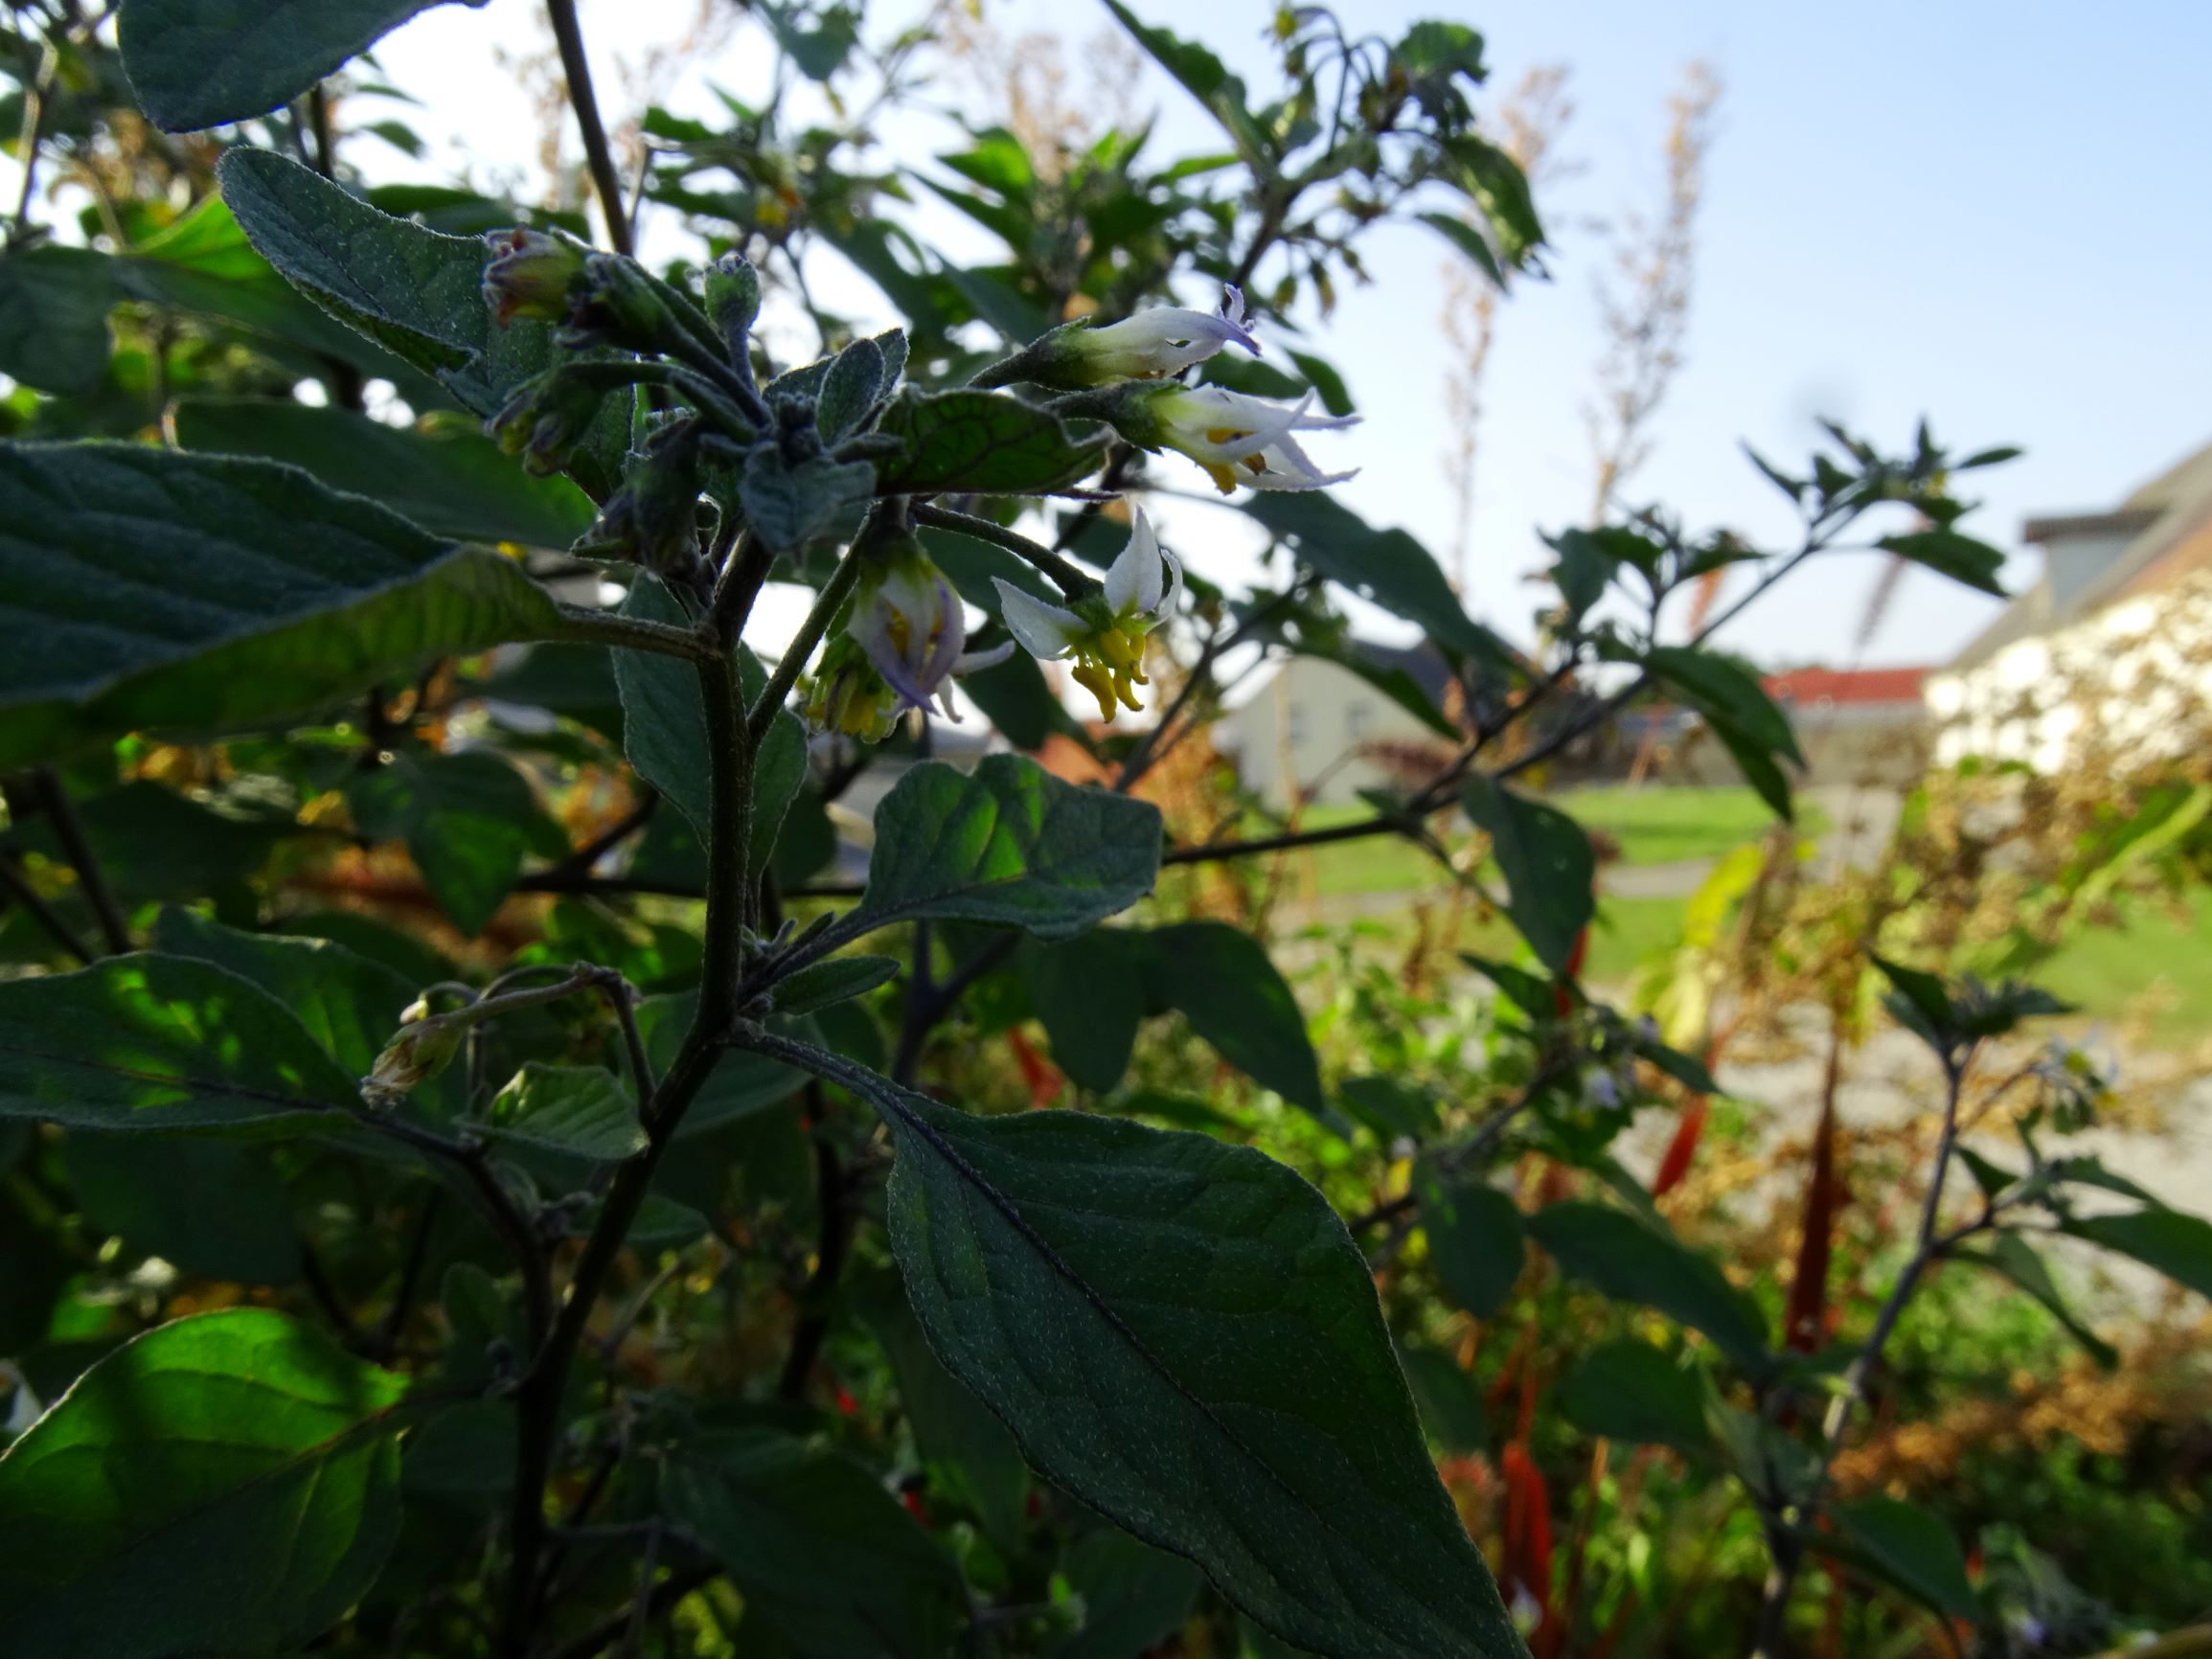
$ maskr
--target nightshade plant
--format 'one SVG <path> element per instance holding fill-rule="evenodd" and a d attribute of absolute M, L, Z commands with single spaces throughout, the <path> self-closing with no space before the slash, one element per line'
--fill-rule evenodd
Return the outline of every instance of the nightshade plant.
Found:
<path fill-rule="evenodd" d="M 1954 465 L 1925 437 L 1895 458 L 1850 439 L 1782 486 L 1803 511 L 1802 544 L 1775 555 L 1658 516 L 1561 536 L 1541 650 L 1523 653 L 1466 614 L 1419 543 L 1351 514 L 1298 436 L 1355 420 L 1343 378 L 1287 339 L 1292 301 L 1357 274 L 1366 226 L 1414 216 L 1498 277 L 1534 267 L 1542 237 L 1517 169 L 1475 130 L 1481 39 L 1458 24 L 1353 40 L 1319 8 L 1283 16 L 1284 96 L 1261 107 L 1207 50 L 1111 10 L 1222 128 L 1223 154 L 1152 166 L 1143 135 L 1108 135 L 1045 180 L 1008 133 L 977 132 L 926 184 L 1009 243 L 1003 268 L 932 261 L 873 200 L 907 187 L 863 163 L 864 127 L 789 127 L 787 87 L 861 73 L 854 11 L 764 4 L 779 102 L 717 128 L 652 111 L 644 194 L 710 250 L 696 266 L 641 264 L 567 0 L 550 8 L 608 235 L 457 192 L 350 189 L 326 80 L 419 5 L 121 3 L 120 67 L 160 137 L 137 153 L 163 188 L 96 205 L 86 246 L 33 223 L 39 161 L 98 193 L 128 116 L 104 26 L 68 7 L 16 11 L 28 183 L 0 273 L 0 368 L 19 384 L 0 462 L 8 980 L 0 983 L 0 1166 L 11 1170 L 0 1330 L 27 1413 L 0 1464 L 0 1649 L 69 1659 L 201 1654 L 1137 1654 L 1180 1629 L 1363 1659 L 1517 1654 L 1523 1640 L 1431 1461 L 1459 1375 L 1412 1340 L 1425 1432 L 1357 1237 L 1425 1227 L 1455 1297 L 1485 1312 L 1523 1225 L 1482 1172 L 1511 1148 L 1597 1172 L 1627 1197 L 1552 1204 L 1525 1224 L 1568 1273 L 1697 1330 L 1755 1406 L 1704 1405 L 1707 1373 L 1646 1346 L 1582 1392 L 1609 1433 L 1735 1457 L 1775 1552 L 1772 1638 L 1820 1511 L 1822 1461 L 1778 1453 L 1790 1402 L 1835 1368 L 1771 1351 L 1763 1316 L 1661 1224 L 1606 1149 L 1630 1108 L 1702 1068 L 1584 996 L 1575 972 L 1592 911 L 1590 847 L 1570 820 L 1513 785 L 1652 683 L 1695 705 L 1782 814 L 1794 746 L 1782 715 L 1727 658 L 1659 635 L 1668 597 L 1728 565 L 1756 572 L 1737 608 L 1887 510 L 1918 516 L 1880 545 L 1986 588 L 1998 556 L 1955 531 Z M 1481 964 L 1503 1011 L 1483 1100 L 1448 1105 L 1354 1079 L 1332 1100 L 1288 990 L 1256 941 L 1216 920 L 1101 927 L 1151 895 L 1163 868 L 1363 834 L 1434 843 L 1453 809 L 1490 834 L 1498 895 L 1533 956 Z M 1205 719 L 1238 645 L 1343 660 L 1451 744 L 1430 780 L 1326 832 L 1182 846 L 1133 789 Z M 1420 1146 L 1417 1184 L 1346 1223 L 1315 1186 L 1254 1148 L 1110 1108 L 1146 1012 L 1175 1008 L 1228 1064 L 1349 1147 Z M 1027 1002 L 1063 1067 L 1110 1109 L 985 1113 L 922 1085 L 985 997 Z M 1164 545 L 1137 498 L 1186 471 L 1183 455 L 1273 539 L 1287 580 L 1234 598 Z M 1332 582 L 1421 625 L 1454 670 L 1453 707 L 1346 652 Z M 2039 1004 L 1975 1001 L 1891 968 L 1957 1092 L 1973 1046 Z M 908 325 L 858 337 L 807 293 L 802 256 L 829 245 L 875 278 Z M 1917 1511 L 1855 1521 L 1856 1560 L 1940 1604 L 1956 1587 L 1916 1561 Z M 827 806 L 889 755 L 864 884 L 837 882 Z M 2040 1155 L 1963 1235 L 1927 1227 L 1911 1270 L 2087 1175 Z M 960 687 L 1005 741 L 963 771 L 916 739 Z M 807 617 L 772 664 L 742 642 L 768 581 L 810 589 Z M 764 290 L 820 327 L 812 361 L 773 362 L 760 333 Z M 2187 1219 L 2144 1207 L 2115 1248 L 2183 1260 Z M 1036 660 L 1068 658 L 1105 730 L 1065 715 Z M 1052 741 L 1087 751 L 1106 784 L 1068 784 L 1029 757 Z M 1845 1368 L 1824 1446 L 1864 1393 L 1881 1334 Z M 885 98 L 905 87 L 913 40 L 873 59 Z M 363 387 L 379 379 L 422 420 L 372 419 Z"/>

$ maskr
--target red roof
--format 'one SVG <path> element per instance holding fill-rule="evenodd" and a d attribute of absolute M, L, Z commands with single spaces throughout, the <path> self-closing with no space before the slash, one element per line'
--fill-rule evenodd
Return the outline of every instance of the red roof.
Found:
<path fill-rule="evenodd" d="M 1767 676 L 1762 682 L 1767 693 L 1779 702 L 1797 705 L 1826 703 L 1830 706 L 1850 704 L 1920 703 L 1924 679 L 1930 670 L 1925 668 L 1837 670 L 1816 668 Z"/>

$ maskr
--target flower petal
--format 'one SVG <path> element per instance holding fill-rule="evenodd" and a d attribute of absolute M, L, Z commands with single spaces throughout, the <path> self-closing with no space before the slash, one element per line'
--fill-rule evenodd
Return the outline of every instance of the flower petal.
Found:
<path fill-rule="evenodd" d="M 1071 612 L 1046 602 L 994 576 L 993 582 L 1000 598 L 1002 615 L 1010 631 L 1027 651 L 1043 660 L 1063 656 L 1085 628 L 1082 619 Z"/>
<path fill-rule="evenodd" d="M 1163 547 L 1158 551 L 1168 578 L 1165 594 L 1154 606 L 1149 608 L 1146 614 L 1149 625 L 1155 627 L 1174 613 L 1184 584 L 1182 563 L 1172 551 Z"/>
<path fill-rule="evenodd" d="M 1131 537 L 1106 572 L 1103 583 L 1108 610 L 1117 617 L 1148 612 L 1158 602 L 1161 583 L 1160 549 L 1148 517 L 1140 507 L 1133 511 Z"/>

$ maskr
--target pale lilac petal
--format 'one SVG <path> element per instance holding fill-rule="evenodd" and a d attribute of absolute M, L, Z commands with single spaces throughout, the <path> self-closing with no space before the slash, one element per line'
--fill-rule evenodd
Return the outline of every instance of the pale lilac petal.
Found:
<path fill-rule="evenodd" d="M 951 670 L 951 677 L 956 678 L 995 667 L 1007 660 L 1015 648 L 1015 641 L 1009 639 L 991 648 L 964 652 L 955 663 Z"/>
<path fill-rule="evenodd" d="M 1048 603 L 994 576 L 993 582 L 1000 598 L 1002 615 L 1010 631 L 1027 651 L 1042 660 L 1060 657 L 1069 650 L 1075 638 L 1085 630 L 1082 620 L 1071 612 Z"/>

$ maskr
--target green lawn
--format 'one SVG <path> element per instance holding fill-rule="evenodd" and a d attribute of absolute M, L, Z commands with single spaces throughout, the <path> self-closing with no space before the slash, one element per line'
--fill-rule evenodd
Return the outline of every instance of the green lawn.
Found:
<path fill-rule="evenodd" d="M 2086 1015 L 2104 1020 L 2120 1020 L 2149 1005 L 2148 1035 L 2157 1046 L 2187 1047 L 2212 1037 L 2212 892 L 2200 890 L 2189 897 L 2180 920 L 2168 905 L 2136 902 L 2126 909 L 2122 927 L 2086 929 L 2030 977 L 2057 995 L 2079 1005 Z"/>
<path fill-rule="evenodd" d="M 1572 789 L 1552 796 L 1552 802 L 1590 830 L 1603 831 L 1618 844 L 1623 863 L 1644 865 L 1716 857 L 1765 832 L 1776 822 L 1769 808 L 1747 787 L 1606 786 Z M 1827 815 L 1810 802 L 1799 802 L 1797 825 L 1801 836 L 1818 837 L 1831 828 Z"/>
<path fill-rule="evenodd" d="M 1718 856 L 1763 832 L 1774 822 L 1771 813 L 1748 788 L 1651 787 L 1642 789 L 1588 788 L 1563 792 L 1552 800 L 1590 829 L 1602 831 L 1615 843 L 1623 864 L 1647 865 Z M 1394 836 L 1378 836 L 1298 853 L 1311 862 L 1313 890 L 1321 897 L 1419 891 L 1440 879 L 1431 860 L 1419 849 Z M 1300 830 L 1324 829 L 1372 816 L 1364 803 L 1310 807 L 1299 819 Z M 1800 807 L 1799 828 L 1805 835 L 1818 835 L 1829 828 L 1826 816 L 1808 804 Z M 1254 835 L 1273 834 L 1279 826 L 1256 817 L 1245 832 Z"/>

